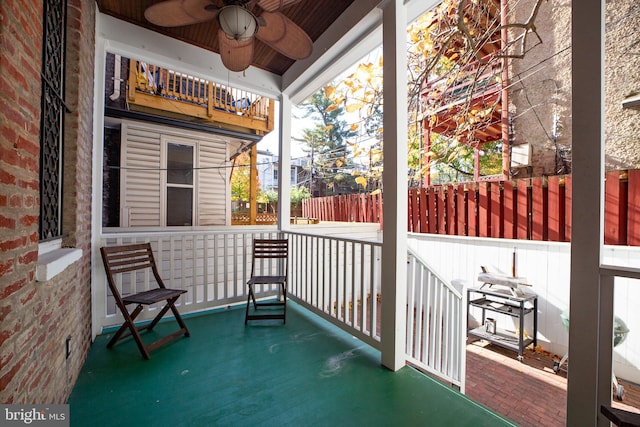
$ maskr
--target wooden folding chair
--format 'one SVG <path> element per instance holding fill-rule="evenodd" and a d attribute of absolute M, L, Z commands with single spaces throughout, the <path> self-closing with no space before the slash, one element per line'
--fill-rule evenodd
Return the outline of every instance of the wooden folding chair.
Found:
<path fill-rule="evenodd" d="M 287 284 L 288 268 L 288 240 L 284 239 L 254 239 L 253 244 L 253 250 L 251 276 L 247 283 L 248 287 L 248 294 L 245 318 L 245 326 L 249 320 L 281 319 L 286 323 Z M 255 295 L 255 285 L 270 285 L 272 284 L 280 285 L 283 300 L 274 302 L 257 302 Z M 282 307 L 282 312 L 275 313 L 271 310 L 261 310 L 263 313 L 258 313 L 260 307 L 264 307 L 269 306 Z M 251 302 L 253 302 L 254 311 L 253 314 L 249 314 Z"/>
<path fill-rule="evenodd" d="M 158 271 L 150 243 L 119 246 L 101 247 L 101 253 L 109 286 L 112 292 L 118 307 L 124 317 L 125 321 L 106 346 L 110 349 L 118 340 L 132 336 L 145 360 L 150 358 L 149 352 L 183 335 L 189 337 L 189 332 L 175 305 L 176 300 L 187 290 L 170 289 L 166 288 Z M 115 276 L 121 273 L 132 272 L 150 268 L 158 285 L 156 288 L 122 297 L 116 285 Z M 144 330 L 151 330 L 170 309 L 181 329 L 148 345 L 144 344 L 139 333 Z M 149 324 L 137 326 L 133 323 L 136 318 L 143 310 L 143 306 L 165 302 L 163 307 Z M 131 304 L 136 304 L 135 309 L 130 312 L 126 307 Z M 128 328 L 130 333 L 124 333 Z"/>

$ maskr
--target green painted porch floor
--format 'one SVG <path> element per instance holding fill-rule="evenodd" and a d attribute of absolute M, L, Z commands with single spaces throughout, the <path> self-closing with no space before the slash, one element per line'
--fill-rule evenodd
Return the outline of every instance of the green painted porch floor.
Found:
<path fill-rule="evenodd" d="M 122 341 L 112 349 L 105 348 L 111 334 L 100 335 L 95 342 L 69 400 L 72 426 L 366 426 L 510 426 L 514 424 L 437 381 L 409 367 L 394 373 L 381 366 L 379 352 L 293 303 L 289 303 L 286 326 L 278 321 L 254 321 L 244 327 L 244 310 L 236 309 L 185 318 L 192 337 L 180 339 L 151 353 L 151 360 L 143 360 L 133 340 Z M 146 336 L 161 334 L 174 327 L 175 322 L 164 322 Z"/>

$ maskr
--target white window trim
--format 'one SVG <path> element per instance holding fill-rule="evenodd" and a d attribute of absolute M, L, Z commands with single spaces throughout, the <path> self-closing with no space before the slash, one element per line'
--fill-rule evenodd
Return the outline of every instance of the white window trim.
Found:
<path fill-rule="evenodd" d="M 163 134 L 161 137 L 160 164 L 162 169 L 160 176 L 161 187 L 160 190 L 160 216 L 161 226 L 167 227 L 167 188 L 169 184 L 167 182 L 167 160 L 168 144 L 170 143 L 191 146 L 194 148 L 193 153 L 193 165 L 194 169 L 193 178 L 193 184 L 189 185 L 171 184 L 172 187 L 187 188 L 192 188 L 193 192 L 192 203 L 192 226 L 197 226 L 199 222 L 198 201 L 199 189 L 197 168 L 199 167 L 200 151 L 199 153 L 200 142 L 196 140 L 172 136 Z"/>

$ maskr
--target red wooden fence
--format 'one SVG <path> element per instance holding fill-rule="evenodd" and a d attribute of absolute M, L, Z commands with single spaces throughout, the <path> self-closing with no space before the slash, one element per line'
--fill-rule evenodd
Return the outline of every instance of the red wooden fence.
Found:
<path fill-rule="evenodd" d="M 303 217 L 314 218 L 325 221 L 360 222 L 378 223 L 382 226 L 383 221 L 382 214 L 382 193 L 374 194 L 354 194 L 315 198 L 303 200 L 302 207 Z"/>
<path fill-rule="evenodd" d="M 568 242 L 571 234 L 571 175 L 564 176 L 540 177 L 505 181 L 449 184 L 409 190 L 408 201 L 408 230 L 412 232 L 484 237 L 507 238 Z M 640 246 L 640 170 L 610 172 L 606 174 L 605 187 L 605 244 Z M 358 194 L 309 199 L 303 202 L 303 216 L 330 221 L 369 222 L 382 222 L 382 194 L 372 195 Z"/>

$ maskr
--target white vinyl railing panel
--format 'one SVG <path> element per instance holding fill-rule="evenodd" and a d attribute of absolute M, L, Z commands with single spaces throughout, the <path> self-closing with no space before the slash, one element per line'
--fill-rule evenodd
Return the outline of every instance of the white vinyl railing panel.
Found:
<path fill-rule="evenodd" d="M 408 361 L 420 368 L 458 387 L 464 392 L 466 337 L 465 323 L 466 311 L 463 292 L 442 279 L 418 254 L 410 249 L 408 253 L 407 292 L 407 319 L 406 350 Z"/>
<path fill-rule="evenodd" d="M 381 250 L 381 242 L 341 238 L 323 235 L 289 232 L 291 258 L 288 294 L 297 302 L 343 329 L 376 348 L 380 348 L 380 308 L 381 288 L 380 284 L 381 270 L 380 264 Z"/>

